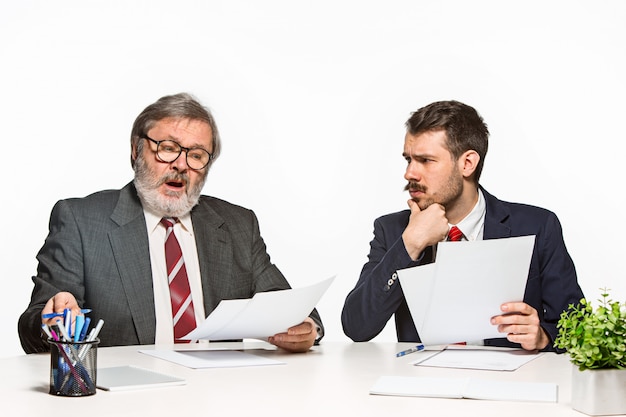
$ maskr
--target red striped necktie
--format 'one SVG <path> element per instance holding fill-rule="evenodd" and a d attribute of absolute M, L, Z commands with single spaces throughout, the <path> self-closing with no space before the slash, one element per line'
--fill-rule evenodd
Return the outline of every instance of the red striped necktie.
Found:
<path fill-rule="evenodd" d="M 186 340 L 177 340 L 190 332 L 196 327 L 196 323 L 193 304 L 188 277 L 180 245 L 174 233 L 173 227 L 177 219 L 162 218 L 161 223 L 166 227 L 165 249 L 166 263 L 170 293 L 173 319 L 174 333 L 174 343 L 190 343 Z"/>
<path fill-rule="evenodd" d="M 460 241 L 463 235 L 463 234 L 460 229 L 456 226 L 452 226 L 448 234 L 448 241 Z"/>

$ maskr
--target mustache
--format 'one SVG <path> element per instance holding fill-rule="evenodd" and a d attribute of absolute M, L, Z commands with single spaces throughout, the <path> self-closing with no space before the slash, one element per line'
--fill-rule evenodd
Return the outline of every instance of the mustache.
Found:
<path fill-rule="evenodd" d="M 188 175 L 184 173 L 179 173 L 173 172 L 167 174 L 160 178 L 159 179 L 159 185 L 169 182 L 181 182 L 187 184 L 189 181 L 189 177 Z"/>
<path fill-rule="evenodd" d="M 426 192 L 426 187 L 413 180 L 410 180 L 404 188 L 404 191 L 415 191 Z"/>

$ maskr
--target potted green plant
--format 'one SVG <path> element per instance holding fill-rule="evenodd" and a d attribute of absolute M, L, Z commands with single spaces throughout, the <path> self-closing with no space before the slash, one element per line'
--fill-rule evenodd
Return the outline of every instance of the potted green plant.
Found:
<path fill-rule="evenodd" d="M 573 365 L 572 382 L 572 405 L 574 409 L 589 415 L 603 415 L 626 414 L 626 303 L 610 300 L 607 289 L 602 289 L 602 298 L 595 309 L 586 299 L 582 299 L 578 305 L 570 305 L 568 310 L 563 312 L 557 325 L 559 332 L 554 343 L 555 347 L 566 351 Z"/>

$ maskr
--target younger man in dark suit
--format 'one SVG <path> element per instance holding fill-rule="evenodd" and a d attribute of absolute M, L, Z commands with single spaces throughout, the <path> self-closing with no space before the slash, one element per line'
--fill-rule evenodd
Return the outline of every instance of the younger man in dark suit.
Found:
<path fill-rule="evenodd" d="M 41 324 L 53 324 L 53 319 L 42 319 L 43 314 L 71 309 L 74 316 L 80 313 L 80 306 L 92 309 L 91 316 L 106 322 L 99 335 L 101 346 L 172 343 L 189 332 L 224 299 L 248 298 L 259 292 L 290 288 L 286 279 L 271 262 L 260 234 L 256 216 L 252 211 L 212 197 L 200 195 L 210 166 L 220 153 L 220 140 L 216 124 L 209 111 L 187 93 L 163 97 L 146 108 L 136 119 L 131 134 L 131 163 L 135 171 L 135 180 L 120 190 L 102 191 L 83 198 L 59 201 L 52 210 L 49 234 L 37 257 L 39 263 L 30 305 L 19 319 L 19 334 L 23 348 L 28 353 L 49 350 L 41 335 Z M 270 338 L 270 342 L 289 351 L 300 352 L 308 350 L 324 333 L 321 321 L 315 309 L 304 322 Z"/>
<path fill-rule="evenodd" d="M 553 213 L 541 208 L 501 201 L 488 193 L 478 184 L 488 146 L 488 129 L 479 114 L 471 107 L 456 101 L 434 102 L 416 111 L 408 120 L 403 155 L 407 162 L 405 177 L 410 196 L 409 209 L 378 218 L 374 224 L 374 238 L 370 245 L 369 260 L 364 266 L 356 286 L 347 296 L 342 313 L 342 323 L 345 334 L 355 341 L 367 341 L 379 334 L 394 314 L 398 341 L 420 342 L 395 270 L 433 262 L 433 253 L 438 242 L 446 239 L 454 225 L 459 229 L 464 240 L 491 239 L 516 236 L 536 235 L 536 240 L 523 301 L 503 303 L 502 314 L 490 320 L 507 339 L 486 340 L 486 344 L 516 346 L 529 350 L 551 350 L 557 333 L 556 325 L 561 313 L 572 303 L 576 303 L 584 296 L 577 282 L 574 265 L 565 247 L 559 221 Z M 454 306 L 462 315 L 464 306 Z"/>

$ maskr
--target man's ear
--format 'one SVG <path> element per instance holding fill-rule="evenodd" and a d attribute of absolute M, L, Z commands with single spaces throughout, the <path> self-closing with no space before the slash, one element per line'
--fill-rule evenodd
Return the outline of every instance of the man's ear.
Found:
<path fill-rule="evenodd" d="M 131 165 L 133 168 L 138 154 L 136 145 L 131 145 L 131 155 L 130 157 L 131 161 Z"/>
<path fill-rule="evenodd" d="M 478 164 L 480 160 L 480 157 L 476 151 L 472 150 L 469 150 L 463 153 L 459 159 L 459 162 L 462 174 L 464 178 L 470 178 L 475 172 L 477 168 Z"/>

